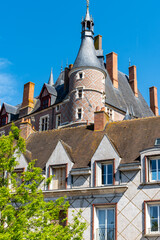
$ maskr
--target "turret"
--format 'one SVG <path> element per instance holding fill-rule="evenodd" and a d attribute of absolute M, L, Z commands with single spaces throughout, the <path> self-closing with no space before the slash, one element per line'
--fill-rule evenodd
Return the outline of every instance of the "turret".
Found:
<path fill-rule="evenodd" d="M 105 85 L 106 71 L 104 67 L 104 63 L 103 66 L 100 61 L 97 57 L 94 45 L 94 23 L 92 18 L 89 13 L 89 6 L 87 3 L 87 7 L 86 16 L 82 22 L 81 45 L 77 57 L 73 66 L 69 73 L 70 82 L 69 87 L 70 101 L 69 114 L 70 118 L 70 122 L 77 122 L 81 123 L 85 122 L 94 123 L 94 113 L 97 106 L 101 108 L 105 106 Z"/>

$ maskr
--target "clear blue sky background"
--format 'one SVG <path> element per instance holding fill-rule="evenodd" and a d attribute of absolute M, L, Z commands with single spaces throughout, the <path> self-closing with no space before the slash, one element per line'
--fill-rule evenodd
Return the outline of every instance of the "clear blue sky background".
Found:
<path fill-rule="evenodd" d="M 23 87 L 24 83 L 31 81 L 35 83 L 35 96 L 39 95 L 44 82 L 48 81 L 51 67 L 53 67 L 54 80 L 56 80 L 60 72 L 62 61 L 65 68 L 68 59 L 69 64 L 74 62 L 80 45 L 81 19 L 85 14 L 86 10 L 86 0 L 63 0 L 59 1 L 51 0 L 0 0 L 0 98 L 2 102 L 6 102 L 14 105 L 22 101 Z M 90 0 L 90 12 L 93 16 L 95 23 L 95 35 L 100 34 L 103 36 L 103 46 L 104 54 L 114 51 L 118 54 L 119 70 L 128 74 L 129 58 L 131 59 L 131 64 L 137 66 L 138 82 L 139 89 L 149 104 L 149 87 L 154 86 L 158 87 L 158 98 L 160 103 L 160 0 L 136 0 L 132 1 L 124 0 L 116 0 L 112 1 L 104 0 Z"/>

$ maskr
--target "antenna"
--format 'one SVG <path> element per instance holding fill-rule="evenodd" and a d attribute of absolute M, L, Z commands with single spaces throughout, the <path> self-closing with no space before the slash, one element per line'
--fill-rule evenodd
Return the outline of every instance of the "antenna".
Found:
<path fill-rule="evenodd" d="M 131 59 L 129 57 L 129 68 L 131 65 Z"/>

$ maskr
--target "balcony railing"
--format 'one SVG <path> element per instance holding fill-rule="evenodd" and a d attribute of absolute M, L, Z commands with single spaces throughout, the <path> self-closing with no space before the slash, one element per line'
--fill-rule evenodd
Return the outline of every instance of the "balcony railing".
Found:
<path fill-rule="evenodd" d="M 96 230 L 96 240 L 115 240 L 115 228 L 99 228 L 97 229 Z"/>

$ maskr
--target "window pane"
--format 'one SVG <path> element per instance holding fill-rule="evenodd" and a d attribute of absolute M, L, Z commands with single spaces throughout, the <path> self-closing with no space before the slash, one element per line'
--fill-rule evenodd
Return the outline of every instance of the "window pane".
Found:
<path fill-rule="evenodd" d="M 112 165 L 108 165 L 108 171 L 107 182 L 108 184 L 112 184 L 113 182 L 113 166 Z"/>
<path fill-rule="evenodd" d="M 151 231 L 153 232 L 154 231 L 158 231 L 158 220 L 151 220 Z"/>
<path fill-rule="evenodd" d="M 107 227 L 110 227 L 111 225 L 114 226 L 114 209 L 108 209 L 107 214 Z"/>
<path fill-rule="evenodd" d="M 106 165 L 102 165 L 102 184 L 106 184 L 106 178 L 107 166 Z"/>
<path fill-rule="evenodd" d="M 150 207 L 150 215 L 151 219 L 157 218 L 158 216 L 158 210 L 157 206 L 154 206 Z"/>
<path fill-rule="evenodd" d="M 151 227 L 151 231 L 158 231 L 158 207 L 157 206 L 154 206 L 150 207 L 150 213 Z"/>
<path fill-rule="evenodd" d="M 157 180 L 157 175 L 156 164 L 156 160 L 151 160 L 151 180 Z"/>
<path fill-rule="evenodd" d="M 98 211 L 99 215 L 99 228 L 105 228 L 105 210 L 100 210 Z"/>
<path fill-rule="evenodd" d="M 114 209 L 108 209 L 107 212 L 107 240 L 113 240 L 114 238 L 114 227 L 115 223 L 114 220 L 115 222 L 114 217 Z"/>

